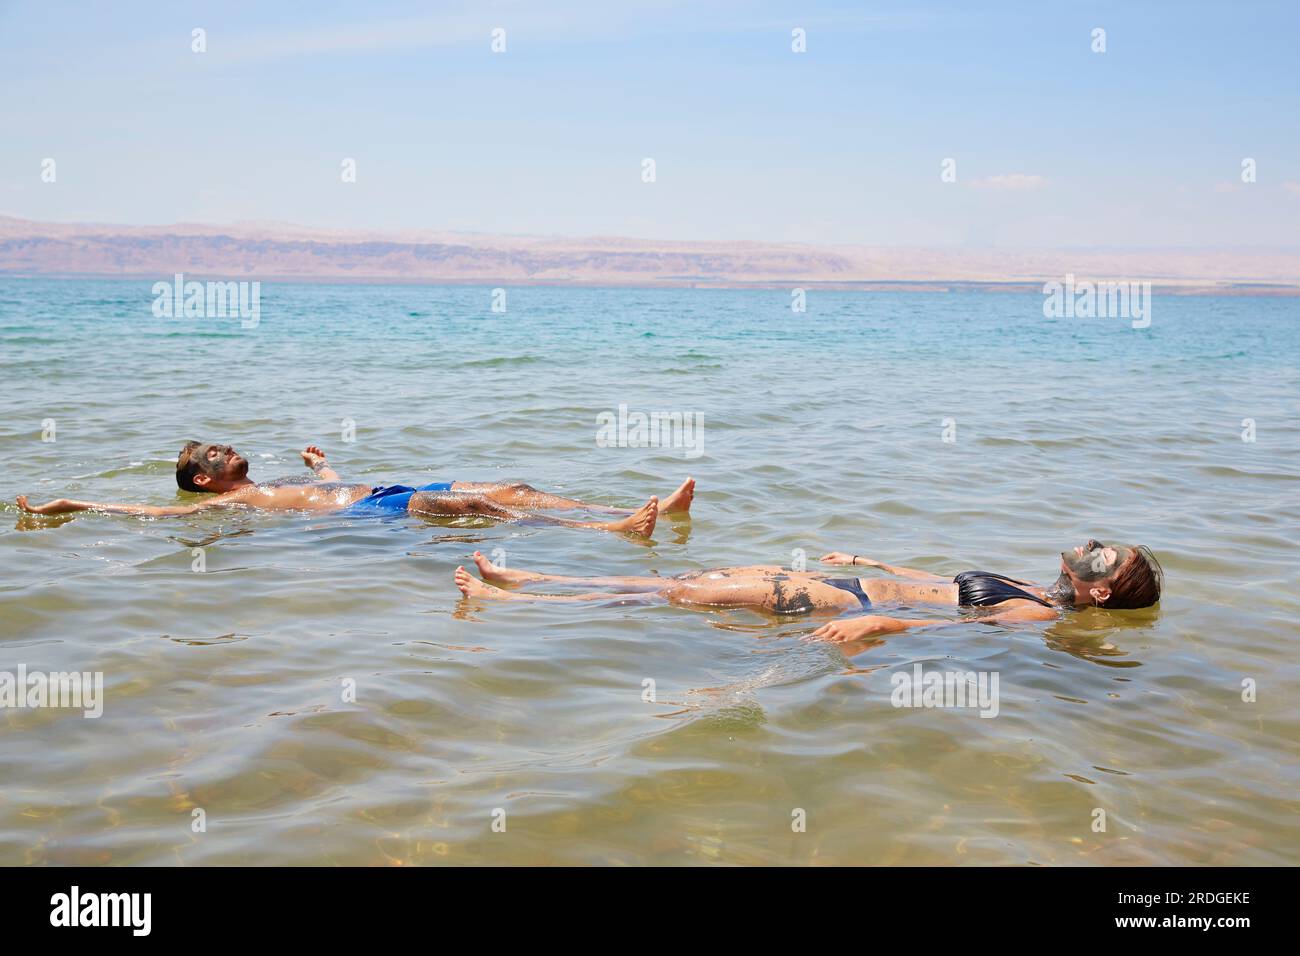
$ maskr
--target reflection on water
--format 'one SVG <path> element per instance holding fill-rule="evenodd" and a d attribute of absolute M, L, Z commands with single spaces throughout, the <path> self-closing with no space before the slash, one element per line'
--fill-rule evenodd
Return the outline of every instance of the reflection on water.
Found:
<path fill-rule="evenodd" d="M 1046 645 L 1051 648 L 1100 665 L 1112 667 L 1141 667 L 1141 662 L 1122 646 L 1128 638 L 1135 644 L 1145 641 L 1145 632 L 1152 628 L 1158 618 L 1158 608 L 1143 611 L 1105 612 L 1093 609 L 1072 613 L 1046 627 L 1043 632 Z"/>
<path fill-rule="evenodd" d="M 487 289 L 265 286 L 259 329 L 214 331 L 151 318 L 149 283 L 4 281 L 0 390 L 2 494 L 173 503 L 171 455 L 189 437 L 228 441 L 247 453 L 257 476 L 303 474 L 297 450 L 320 442 L 343 479 L 376 483 L 512 479 L 607 504 L 634 506 L 694 474 L 700 488 L 691 520 L 662 520 L 651 541 L 529 523 L 209 512 L 167 521 L 92 515 L 37 520 L 7 506 L 0 536 L 0 669 L 102 671 L 106 702 L 98 721 L 56 709 L 1 709 L 0 862 L 58 864 L 789 864 L 1295 864 L 1297 582 L 1293 528 L 1300 526 L 1300 358 L 1290 300 L 1162 299 L 1151 327 L 1043 320 L 1039 296 L 811 294 L 808 315 L 793 317 L 779 292 L 512 289 L 509 320 L 485 311 Z M 840 647 L 805 641 L 816 622 L 625 600 L 546 605 L 461 601 L 450 575 L 478 549 L 507 565 L 566 574 L 672 574 L 704 567 L 792 561 L 838 548 L 949 574 L 975 566 L 1033 580 L 1053 580 L 1057 552 L 1089 536 L 1149 542 L 1164 561 L 1168 592 L 1155 612 L 1078 612 L 1046 625 L 996 626 L 974 620 Z M 705 452 L 596 446 L 597 415 L 619 407 L 703 414 Z M 926 671 L 998 674 L 998 717 L 968 709 L 892 707 L 892 679 L 919 663 Z M 175 378 L 197 358 L 228 370 L 229 390 Z M 1076 401 L 1097 380 L 1121 406 Z M 305 364 L 327 371 L 329 388 L 295 374 Z M 39 441 L 43 418 L 59 422 L 57 442 Z M 1239 439 L 1245 417 L 1258 422 L 1257 442 Z"/>

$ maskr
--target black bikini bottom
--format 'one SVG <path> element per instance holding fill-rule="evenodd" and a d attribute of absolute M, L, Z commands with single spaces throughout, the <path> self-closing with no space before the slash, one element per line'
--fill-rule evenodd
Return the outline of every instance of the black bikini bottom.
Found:
<path fill-rule="evenodd" d="M 872 605 L 870 599 L 861 586 L 858 578 L 834 579 L 827 578 L 822 580 L 827 584 L 850 593 L 857 597 L 863 609 L 871 609 Z"/>

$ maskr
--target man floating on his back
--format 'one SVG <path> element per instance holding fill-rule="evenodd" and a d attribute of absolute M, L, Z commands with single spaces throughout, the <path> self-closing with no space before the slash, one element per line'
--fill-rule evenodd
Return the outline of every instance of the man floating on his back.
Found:
<path fill-rule="evenodd" d="M 191 441 L 182 448 L 177 459 L 176 482 L 182 490 L 212 496 L 192 504 L 168 506 L 105 503 L 57 499 L 42 505 L 30 505 L 25 495 L 17 498 L 18 507 L 31 514 L 52 515 L 88 511 L 158 517 L 187 515 L 212 508 L 242 506 L 272 511 L 307 511 L 356 515 L 413 514 L 440 517 L 471 515 L 503 520 L 527 520 L 648 536 L 653 532 L 659 512 L 688 513 L 693 500 L 695 482 L 689 477 L 661 503 L 655 496 L 637 510 L 606 507 L 543 492 L 523 483 L 436 482 L 416 487 L 401 485 L 379 486 L 341 481 L 318 446 L 310 445 L 301 452 L 304 463 L 315 472 L 315 480 L 284 479 L 259 484 L 248 477 L 248 461 L 229 445 Z M 611 521 L 575 521 L 537 513 L 550 510 L 578 510 L 627 515 Z"/>

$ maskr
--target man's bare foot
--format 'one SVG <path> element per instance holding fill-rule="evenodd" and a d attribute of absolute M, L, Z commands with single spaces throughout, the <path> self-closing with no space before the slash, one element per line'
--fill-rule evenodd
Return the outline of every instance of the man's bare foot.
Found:
<path fill-rule="evenodd" d="M 695 490 L 695 480 L 689 476 L 677 489 L 660 503 L 660 511 L 666 513 L 675 512 L 688 513 L 692 504 Z"/>
<path fill-rule="evenodd" d="M 628 517 L 618 521 L 596 524 L 595 527 L 617 532 L 633 534 L 648 537 L 653 533 L 657 521 L 659 506 L 658 497 L 652 496 L 646 504 Z"/>
<path fill-rule="evenodd" d="M 24 512 L 35 515 L 55 515 L 82 509 L 72 506 L 71 502 L 66 499 L 55 499 L 43 505 L 33 505 L 29 503 L 28 496 L 19 494 L 16 499 L 17 506 Z"/>
<path fill-rule="evenodd" d="M 472 576 L 463 566 L 458 566 L 454 575 L 456 585 L 464 597 L 469 598 L 508 600 L 513 596 L 498 588 L 480 581 Z"/>
<path fill-rule="evenodd" d="M 483 579 L 498 584 L 521 584 L 538 579 L 538 576 L 530 572 L 509 569 L 502 566 L 497 566 L 479 551 L 474 551 L 473 559 Z"/>

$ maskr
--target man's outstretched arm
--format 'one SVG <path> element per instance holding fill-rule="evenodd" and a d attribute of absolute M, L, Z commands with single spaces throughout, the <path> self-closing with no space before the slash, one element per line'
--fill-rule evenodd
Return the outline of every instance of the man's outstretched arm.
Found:
<path fill-rule="evenodd" d="M 178 516 L 191 514 L 217 504 L 217 501 L 206 501 L 194 505 L 174 506 L 153 506 L 91 502 L 66 499 L 56 499 L 43 505 L 30 505 L 26 495 L 19 495 L 15 501 L 24 512 L 40 515 L 56 515 L 90 510 L 108 513 L 149 516 Z"/>
<path fill-rule="evenodd" d="M 315 472 L 320 479 L 326 481 L 338 481 L 341 477 L 329 466 L 324 452 L 319 446 L 309 445 L 301 453 L 304 463 Z"/>
<path fill-rule="evenodd" d="M 854 555 L 841 552 L 832 552 L 818 559 L 824 563 L 836 565 L 850 565 L 876 568 L 896 576 L 918 579 L 931 580 L 949 580 L 945 577 L 930 572 L 898 566 L 894 566 L 860 555 Z"/>

